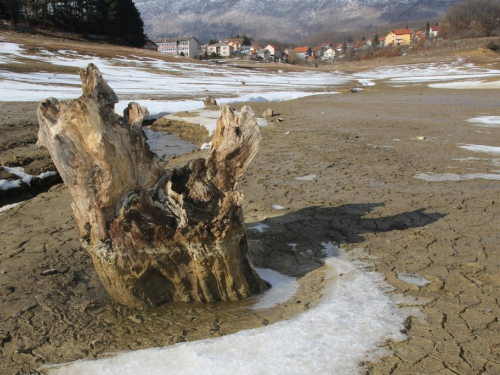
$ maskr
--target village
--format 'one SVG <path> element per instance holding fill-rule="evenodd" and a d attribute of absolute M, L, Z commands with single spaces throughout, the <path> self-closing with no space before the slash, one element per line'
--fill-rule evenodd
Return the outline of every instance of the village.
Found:
<path fill-rule="evenodd" d="M 427 45 L 440 39 L 440 26 L 436 24 L 432 26 L 427 25 L 426 30 L 414 31 L 408 28 L 400 29 L 394 29 L 385 36 L 380 38 L 376 33 L 370 41 L 364 37 L 355 42 L 345 41 L 341 43 L 335 43 L 326 42 L 316 46 L 307 45 L 295 47 L 290 47 L 281 49 L 275 45 L 271 44 L 259 47 L 258 43 L 253 44 L 247 36 L 230 38 L 219 40 L 212 40 L 206 44 L 200 44 L 196 37 L 192 36 L 181 38 L 161 38 L 154 41 L 148 40 L 144 48 L 157 51 L 163 54 L 199 59 L 223 59 L 236 58 L 264 62 L 279 62 L 297 64 L 314 64 L 318 62 L 333 63 L 351 59 L 364 52 L 377 51 L 402 47 L 407 47 Z"/>

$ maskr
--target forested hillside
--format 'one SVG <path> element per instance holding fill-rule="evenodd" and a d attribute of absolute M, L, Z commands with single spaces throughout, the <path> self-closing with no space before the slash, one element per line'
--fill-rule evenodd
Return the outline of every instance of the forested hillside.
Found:
<path fill-rule="evenodd" d="M 51 27 L 69 31 L 107 35 L 121 38 L 134 46 L 141 46 L 145 43 L 144 24 L 139 12 L 131 0 L 14 0 L 0 0 L 0 19 L 10 20 L 14 24 L 22 23 L 30 26 Z"/>

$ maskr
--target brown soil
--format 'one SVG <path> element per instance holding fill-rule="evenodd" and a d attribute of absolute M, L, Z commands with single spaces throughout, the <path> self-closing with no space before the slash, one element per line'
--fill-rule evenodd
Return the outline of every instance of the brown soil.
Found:
<path fill-rule="evenodd" d="M 311 97 L 270 105 L 285 121 L 262 128 L 263 139 L 261 150 L 238 186 L 245 194 L 244 211 L 248 225 L 263 221 L 270 226 L 267 232 L 248 231 L 250 248 L 255 264 L 301 278 L 301 290 L 292 300 L 268 310 L 253 311 L 246 308 L 248 303 L 168 304 L 152 310 L 129 309 L 113 304 L 100 284 L 89 257 L 80 247 L 70 205 L 70 196 L 61 184 L 0 216 L 0 371 L 6 374 L 35 373 L 43 363 L 58 363 L 84 358 L 98 358 L 120 350 L 144 348 L 217 336 L 286 319 L 313 306 L 320 296 L 322 273 L 320 251 L 322 242 L 335 241 L 347 252 L 360 247 L 366 249 L 373 270 L 382 273 L 399 294 L 420 299 L 425 319 L 409 318 L 406 323 L 407 341 L 385 343 L 391 354 L 377 363 L 365 363 L 366 374 L 500 374 L 500 294 L 499 211 L 498 207 L 499 181 L 477 179 L 460 181 L 428 182 L 414 178 L 417 173 L 493 173 L 492 155 L 472 153 L 457 146 L 462 143 L 498 146 L 500 128 L 478 128 L 464 120 L 474 117 L 488 115 L 500 116 L 497 90 L 439 90 L 420 85 L 394 87 L 378 84 L 369 90 Z M 35 104 L 1 103 L 2 142 L 16 146 L 2 149 L 0 157 L 9 159 L 32 146 L 36 131 Z M 406 283 L 396 277 L 401 272 L 416 273 L 432 281 L 428 286 L 420 287 Z M 185 164 L 187 160 L 202 155 L 201 151 L 170 160 L 172 166 Z M 258 115 L 269 107 L 270 103 L 251 103 Z M 488 53 L 472 59 L 492 63 Z M 310 174 L 316 175 L 312 182 L 295 179 Z M 297 243 L 297 254 L 291 253 L 288 243 Z M 282 205 L 284 210 L 276 210 L 272 205 Z"/>

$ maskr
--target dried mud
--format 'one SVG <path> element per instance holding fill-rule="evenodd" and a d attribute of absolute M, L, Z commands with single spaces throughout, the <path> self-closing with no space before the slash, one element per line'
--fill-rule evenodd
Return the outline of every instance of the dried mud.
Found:
<path fill-rule="evenodd" d="M 127 309 L 112 303 L 99 282 L 88 255 L 81 249 L 70 207 L 70 197 L 63 185 L 59 185 L 0 216 L 0 366 L 3 374 L 35 373 L 43 363 L 60 363 L 82 358 L 99 358 L 117 351 L 152 347 L 222 335 L 288 318 L 314 305 L 320 296 L 322 281 L 321 242 L 336 241 L 347 252 L 360 247 L 365 249 L 373 270 L 382 273 L 398 293 L 421 300 L 421 316 L 408 318 L 406 325 L 407 341 L 385 343 L 391 353 L 379 362 L 364 364 L 364 372 L 371 374 L 500 374 L 499 244 L 498 181 L 480 180 L 429 182 L 414 178 L 417 173 L 491 173 L 493 156 L 472 153 L 456 146 L 463 143 L 497 146 L 500 129 L 474 127 L 465 120 L 482 115 L 499 115 L 498 91 L 434 90 L 421 85 L 394 87 L 379 85 L 356 94 L 321 95 L 270 105 L 285 121 L 262 128 L 263 139 L 261 150 L 240 182 L 239 188 L 245 193 L 244 213 L 249 228 L 262 220 L 270 227 L 264 233 L 248 229 L 250 250 L 254 264 L 301 278 L 301 290 L 292 300 L 268 310 L 253 311 L 245 307 L 250 303 L 168 304 L 152 310 Z M 432 282 L 426 286 L 420 287 L 400 280 L 397 275 L 403 272 L 418 274 Z M 192 153 L 171 160 L 171 165 L 180 165 L 199 155 Z M 251 103 L 255 113 L 261 113 L 269 107 L 269 103 Z M 291 251 L 289 243 L 297 243 L 296 252 Z"/>

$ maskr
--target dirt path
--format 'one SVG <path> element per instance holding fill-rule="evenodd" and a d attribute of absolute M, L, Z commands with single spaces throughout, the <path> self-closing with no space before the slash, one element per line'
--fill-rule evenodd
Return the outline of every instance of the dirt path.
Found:
<path fill-rule="evenodd" d="M 407 319 L 407 341 L 385 345 L 394 352 L 380 362 L 365 364 L 369 374 L 500 374 L 499 289 L 499 210 L 497 201 L 500 181 L 479 179 L 431 182 L 415 178 L 418 173 L 454 174 L 491 173 L 500 168 L 494 155 L 480 154 L 459 148 L 458 143 L 498 146 L 500 129 L 476 127 L 464 120 L 483 115 L 500 115 L 497 91 L 432 90 L 424 86 L 392 87 L 380 85 L 357 94 L 324 95 L 271 105 L 285 121 L 263 128 L 262 148 L 239 185 L 246 197 L 244 211 L 248 224 L 264 221 L 270 228 L 263 233 L 249 230 L 250 245 L 255 264 L 302 278 L 301 292 L 294 300 L 268 311 L 255 313 L 238 304 L 189 304 L 167 305 L 153 311 L 126 309 L 112 304 L 98 281 L 89 258 L 79 245 L 66 190 L 61 185 L 0 216 L 0 368 L 8 374 L 33 372 L 46 362 L 64 362 L 80 358 L 96 358 L 119 350 L 143 348 L 227 334 L 242 329 L 265 325 L 307 309 L 317 301 L 321 284 L 320 242 L 336 241 L 347 251 L 362 247 L 372 256 L 373 270 L 382 273 L 395 288 L 394 292 L 417 298 L 424 315 Z M 398 279 L 400 273 L 419 274 L 431 283 L 421 287 Z M 193 153 L 171 161 L 181 165 L 198 154 Z M 262 113 L 270 104 L 251 104 L 257 113 Z M 297 253 L 292 253 L 287 243 L 297 243 Z"/>

